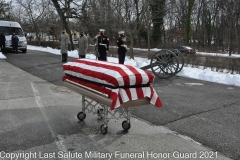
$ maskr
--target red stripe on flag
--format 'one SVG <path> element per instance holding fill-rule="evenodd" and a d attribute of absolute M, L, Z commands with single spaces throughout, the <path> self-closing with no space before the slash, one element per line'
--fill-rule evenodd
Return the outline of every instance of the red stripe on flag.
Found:
<path fill-rule="evenodd" d="M 140 98 L 144 98 L 144 93 L 142 89 L 143 88 L 136 88 L 137 97 Z"/>
<path fill-rule="evenodd" d="M 101 80 L 103 80 L 113 85 L 114 86 L 119 86 L 119 84 L 116 78 L 112 77 L 111 75 L 105 74 L 101 72 L 90 70 L 89 70 L 85 68 L 77 67 L 75 66 L 65 65 L 65 68 L 69 68 L 64 70 L 67 71 L 67 70 L 70 71 L 75 72 L 77 74 L 82 74 L 86 76 L 87 76 Z M 84 77 L 79 77 L 82 78 Z M 89 80 L 91 80 L 90 78 Z M 72 69 L 69 69 L 70 68 Z"/>
<path fill-rule="evenodd" d="M 155 106 L 160 107 L 162 107 L 162 102 L 159 97 L 156 101 Z"/>
<path fill-rule="evenodd" d="M 90 61 L 78 59 L 73 61 L 74 62 L 83 63 L 89 65 L 97 67 L 106 68 L 104 69 L 114 70 L 114 71 L 119 73 L 119 76 L 120 74 L 123 79 L 124 85 L 125 86 L 129 86 L 130 84 L 130 80 L 128 74 L 123 70 L 124 69 L 118 66 L 119 64 L 109 62 L 105 63 L 107 62 L 103 63 L 98 61 Z M 112 64 L 114 65 L 109 65 Z M 112 77 L 115 78 L 117 77 Z M 97 63 L 98 62 L 100 63 Z"/>
<path fill-rule="evenodd" d="M 103 64 L 101 60 L 101 62 L 92 60 L 91 61 L 87 60 L 76 59 L 78 60 L 73 60 L 72 62 L 82 63 L 93 66 L 98 67 L 107 68 L 105 69 L 113 70 L 119 73 L 124 79 L 124 84 L 125 86 L 129 86 L 130 85 L 130 81 L 129 76 L 126 72 L 125 69 L 127 69 L 135 75 L 136 79 L 136 85 L 142 84 L 142 77 L 143 75 L 137 70 L 139 69 L 129 65 L 124 65 L 124 67 L 121 67 L 121 64 L 119 64 L 108 62 L 106 63 L 105 61 Z M 149 80 L 148 84 L 149 83 L 153 82 L 154 78 L 154 75 L 152 73 L 142 70 L 140 70 L 144 73 L 144 76 L 147 76 Z"/>
<path fill-rule="evenodd" d="M 130 99 L 128 100 L 132 100 L 132 96 L 129 88 L 127 88 L 125 90 L 128 98 Z"/>
<path fill-rule="evenodd" d="M 114 92 L 113 92 L 110 94 L 110 98 L 113 100 L 111 105 L 110 108 L 111 110 L 115 109 L 116 102 L 118 97 L 118 94 Z"/>
<path fill-rule="evenodd" d="M 136 84 L 142 84 L 142 76 L 134 67 L 126 65 L 134 74 L 136 78 Z"/>
<path fill-rule="evenodd" d="M 155 104 L 152 104 L 158 107 L 161 107 L 162 105 L 162 103 L 159 97 L 158 96 L 155 102 Z M 156 94 L 154 89 L 152 88 L 154 87 L 150 86 L 151 94 L 150 99 L 152 99 L 154 94 Z M 156 96 L 157 96 L 158 95 L 156 95 Z"/>

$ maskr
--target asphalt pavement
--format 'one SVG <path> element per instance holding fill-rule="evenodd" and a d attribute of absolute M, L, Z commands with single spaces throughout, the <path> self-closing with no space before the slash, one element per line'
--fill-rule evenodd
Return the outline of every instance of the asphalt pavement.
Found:
<path fill-rule="evenodd" d="M 154 83 L 154 87 L 157 91 L 164 103 L 164 106 L 156 112 L 157 108 L 147 106 L 140 106 L 132 109 L 131 128 L 128 132 L 124 132 L 121 125 L 123 119 L 115 120 L 110 120 L 108 132 L 105 136 L 100 133 L 100 126 L 103 122 L 97 119 L 97 116 L 87 113 L 87 117 L 83 122 L 79 122 L 76 116 L 81 109 L 81 96 L 78 94 L 61 85 L 61 80 L 58 75 L 63 75 L 62 68 L 62 64 L 59 56 L 49 54 L 47 63 L 45 59 L 46 54 L 28 50 L 28 54 L 18 55 L 6 55 L 10 59 L 0 61 L 0 155 L 0 159 L 10 159 L 12 155 L 16 157 L 12 159 L 116 159 L 167 159 L 171 160 L 182 159 L 205 159 L 228 160 L 230 156 L 222 153 L 214 148 L 205 145 L 191 138 L 182 130 L 188 126 L 198 138 L 198 129 L 203 125 L 199 123 L 201 119 L 209 126 L 209 119 L 200 116 L 200 114 L 205 114 L 213 119 L 215 115 L 209 112 L 209 108 L 203 106 L 207 102 L 202 102 L 203 111 L 199 109 L 198 111 L 191 110 L 191 104 L 185 108 L 180 106 L 179 110 L 183 110 L 181 113 L 171 107 L 179 105 L 172 99 L 178 99 L 178 101 L 188 101 L 183 98 L 184 94 L 180 95 L 176 95 L 172 93 L 172 97 L 166 97 L 162 94 L 165 90 L 164 85 L 168 85 L 170 92 L 177 86 L 184 92 L 183 85 L 191 85 L 198 86 L 193 83 L 186 84 L 184 83 L 175 84 L 173 79 L 159 83 Z M 218 110 L 213 100 L 210 110 L 224 114 L 226 110 Z M 232 100 L 232 105 L 231 110 L 237 109 L 239 105 Z M 18 68 L 8 62 L 19 61 L 20 64 Z M 148 110 L 153 114 L 150 116 L 143 116 Z M 229 129 L 231 129 L 230 119 L 229 121 L 225 121 L 225 125 L 229 125 Z M 225 135 L 220 129 L 215 136 L 219 134 Z M 236 155 L 232 155 L 234 160 L 239 155 L 236 151 Z M 229 101 L 226 99 L 225 109 L 227 108 Z M 179 133 L 168 128 L 178 129 Z M 205 92 L 197 87 L 200 93 Z M 210 87 L 212 83 L 208 83 L 206 87 Z M 160 117 L 166 113 L 165 119 Z M 173 105 L 168 103 L 172 100 Z M 214 126 L 220 128 L 225 126 Z M 229 120 L 232 115 L 228 115 Z M 194 126 L 195 130 L 190 127 Z M 46 78 L 38 78 L 42 76 Z M 210 122 L 214 125 L 214 121 Z M 153 120 L 148 120 L 152 117 Z M 156 114 L 160 112 L 163 114 Z M 18 158 L 16 156 L 22 156 Z"/>

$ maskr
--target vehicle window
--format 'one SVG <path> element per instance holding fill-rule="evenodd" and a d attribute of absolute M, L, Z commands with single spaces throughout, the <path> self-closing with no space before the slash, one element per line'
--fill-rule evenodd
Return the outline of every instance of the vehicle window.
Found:
<path fill-rule="evenodd" d="M 13 35 L 11 34 L 15 32 L 17 34 L 15 35 L 19 35 L 23 36 L 24 35 L 22 29 L 20 28 L 13 27 L 9 27 L 1 26 L 0 29 L 4 35 Z"/>

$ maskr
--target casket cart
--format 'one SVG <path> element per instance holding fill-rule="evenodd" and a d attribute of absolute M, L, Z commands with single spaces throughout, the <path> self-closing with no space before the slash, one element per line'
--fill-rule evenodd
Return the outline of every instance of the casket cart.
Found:
<path fill-rule="evenodd" d="M 130 108 L 136 106 L 140 106 L 150 104 L 152 104 L 158 107 L 162 107 L 162 102 L 156 93 L 154 89 L 150 84 L 154 81 L 154 76 L 149 72 L 130 66 L 119 64 L 113 63 L 94 60 L 83 59 L 79 59 L 64 64 L 63 68 L 65 75 L 63 78 L 63 84 L 68 88 L 82 95 L 82 110 L 77 114 L 77 118 L 82 122 L 86 117 L 86 113 L 92 113 L 98 116 L 98 119 L 103 119 L 103 123 L 100 128 L 101 133 L 105 135 L 108 131 L 108 122 L 112 119 L 118 119 L 122 118 L 126 119 L 122 122 L 122 128 L 125 130 L 129 130 L 131 126 L 130 119 Z"/>

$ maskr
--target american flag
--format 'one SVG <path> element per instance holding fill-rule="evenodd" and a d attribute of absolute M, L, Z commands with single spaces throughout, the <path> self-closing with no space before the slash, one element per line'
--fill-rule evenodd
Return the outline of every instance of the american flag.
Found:
<path fill-rule="evenodd" d="M 95 60 L 85 59 L 78 59 L 67 63 L 63 64 L 63 70 L 65 74 L 63 81 L 67 79 L 80 84 L 101 92 L 101 93 L 109 95 L 107 96 L 112 99 L 112 105 L 110 106 L 111 110 L 112 110 L 118 107 L 123 103 L 133 100 L 142 99 L 140 98 L 150 97 L 150 103 L 158 107 L 162 107 L 162 103 L 155 90 L 150 84 L 154 81 L 154 75 L 147 71 L 128 65 L 124 65 L 116 63 Z"/>

